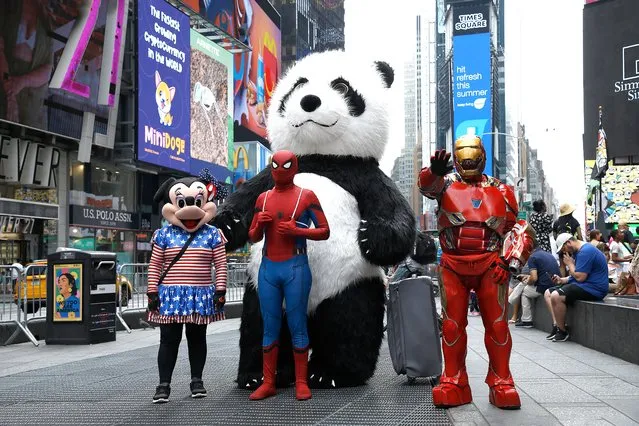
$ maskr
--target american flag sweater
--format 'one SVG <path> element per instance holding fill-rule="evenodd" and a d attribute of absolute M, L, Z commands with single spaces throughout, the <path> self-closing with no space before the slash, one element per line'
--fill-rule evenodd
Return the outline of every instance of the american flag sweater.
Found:
<path fill-rule="evenodd" d="M 227 282 L 227 266 L 225 249 L 226 239 L 221 231 L 212 225 L 205 225 L 196 231 L 196 236 L 179 260 L 173 265 L 164 279 L 161 285 L 175 285 L 208 286 L 212 284 L 211 263 L 215 266 L 216 273 L 215 286 L 216 290 L 225 290 Z M 160 229 L 155 233 L 151 258 L 148 273 L 148 282 L 147 293 L 158 293 L 158 282 L 163 270 L 167 268 L 172 261 L 186 243 L 191 234 L 179 227 L 169 224 Z"/>

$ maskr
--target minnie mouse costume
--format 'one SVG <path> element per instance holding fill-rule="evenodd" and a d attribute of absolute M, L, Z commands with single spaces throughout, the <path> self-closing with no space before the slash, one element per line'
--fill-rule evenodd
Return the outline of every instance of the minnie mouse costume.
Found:
<path fill-rule="evenodd" d="M 160 382 L 153 399 L 154 403 L 168 402 L 171 378 L 176 361 L 184 323 L 186 329 L 192 380 L 191 384 L 192 398 L 206 397 L 206 391 L 201 378 L 206 358 L 206 327 L 209 323 L 223 319 L 227 279 L 227 266 L 225 248 L 226 240 L 222 232 L 207 223 L 215 217 L 217 208 L 213 200 L 223 199 L 226 195 L 226 189 L 205 169 L 198 178 L 190 177 L 179 179 L 169 178 L 154 195 L 154 202 L 163 202 L 162 215 L 169 223 L 155 232 L 152 241 L 152 253 L 149 266 L 147 294 L 149 299 L 148 321 L 160 324 L 161 335 L 158 359 Z M 212 283 L 211 263 L 215 265 L 215 288 Z"/>

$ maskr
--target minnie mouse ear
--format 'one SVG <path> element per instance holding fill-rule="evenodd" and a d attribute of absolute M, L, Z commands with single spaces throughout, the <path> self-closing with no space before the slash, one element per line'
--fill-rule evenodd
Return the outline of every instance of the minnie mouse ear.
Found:
<path fill-rule="evenodd" d="M 225 199 L 228 195 L 228 189 L 220 182 L 214 179 L 214 183 L 216 190 L 215 199 L 220 200 L 221 200 Z"/>

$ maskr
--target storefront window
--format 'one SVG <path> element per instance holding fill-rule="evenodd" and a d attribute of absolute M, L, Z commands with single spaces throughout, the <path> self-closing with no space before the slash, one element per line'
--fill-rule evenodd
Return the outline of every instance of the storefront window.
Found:
<path fill-rule="evenodd" d="M 70 203 L 75 205 L 102 208 L 123 211 L 135 211 L 135 172 L 127 170 L 117 170 L 113 167 L 93 164 L 85 164 L 74 162 L 71 169 L 71 186 Z"/>
<path fill-rule="evenodd" d="M 57 215 L 57 208 L 58 198 L 57 189 L 45 188 L 32 188 L 13 183 L 3 182 L 0 186 L 0 198 L 14 201 L 13 210 L 22 213 L 0 214 L 0 264 L 10 264 L 18 262 L 24 265 L 38 259 L 43 259 L 49 254 L 55 252 L 57 245 L 57 231 L 58 221 L 53 219 L 47 219 L 45 215 Z"/>
<path fill-rule="evenodd" d="M 117 260 L 119 264 L 134 263 L 135 247 L 135 233 L 132 231 L 122 231 L 109 229 L 95 228 L 89 228 L 72 226 L 69 233 L 70 247 L 81 250 L 94 251 L 103 251 L 116 253 Z"/>
<path fill-rule="evenodd" d="M 119 264 L 136 262 L 136 233 L 140 230 L 141 224 L 140 214 L 136 210 L 136 176 L 135 172 L 97 163 L 85 164 L 74 162 L 71 167 L 70 214 L 70 228 L 69 237 L 71 246 L 77 249 L 115 252 Z"/>

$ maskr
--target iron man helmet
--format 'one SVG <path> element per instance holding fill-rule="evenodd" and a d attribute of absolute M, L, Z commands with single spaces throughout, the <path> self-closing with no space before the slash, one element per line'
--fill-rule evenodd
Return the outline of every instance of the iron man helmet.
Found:
<path fill-rule="evenodd" d="M 463 135 L 455 141 L 454 158 L 454 164 L 457 171 L 462 178 L 466 180 L 471 180 L 480 179 L 484 170 L 486 162 L 486 153 L 480 137 L 475 135 Z"/>

